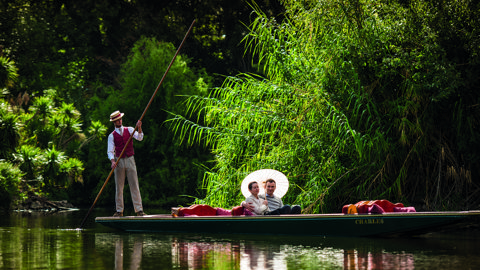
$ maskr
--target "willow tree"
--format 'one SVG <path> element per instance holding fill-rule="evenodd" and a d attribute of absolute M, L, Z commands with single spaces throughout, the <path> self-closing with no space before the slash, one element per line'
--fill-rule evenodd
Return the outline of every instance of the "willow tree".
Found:
<path fill-rule="evenodd" d="M 445 107 L 462 85 L 462 79 L 457 70 L 457 64 L 448 60 L 433 23 L 442 13 L 440 9 L 423 1 L 414 1 L 404 4 L 393 1 L 295 1 L 285 0 L 286 12 L 285 22 L 277 22 L 256 9 L 256 18 L 249 28 L 249 35 L 244 39 L 247 51 L 253 54 L 261 76 L 244 74 L 226 79 L 222 87 L 214 90 L 208 98 L 193 95 L 188 99 L 186 116 L 197 115 L 198 122 L 192 122 L 177 114 L 170 120 L 173 130 L 187 143 L 202 143 L 208 145 L 215 155 L 215 166 L 203 179 L 208 196 L 198 201 L 224 207 L 238 205 L 241 199 L 240 183 L 247 174 L 257 169 L 270 168 L 284 172 L 292 183 L 284 202 L 304 205 L 305 212 L 339 211 L 342 205 L 360 200 L 387 199 L 408 203 L 420 198 L 426 205 L 446 199 L 452 201 L 466 194 L 466 185 L 471 181 L 469 167 L 460 162 L 451 147 L 455 142 L 446 140 L 441 133 L 449 124 L 438 125 L 437 113 L 447 116 L 451 125 L 454 117 Z M 464 12 L 469 3 L 453 3 L 455 12 Z M 448 186 L 460 187 L 452 197 Z M 477 126 L 471 118 L 469 127 Z M 457 103 L 459 112 L 464 106 Z"/>

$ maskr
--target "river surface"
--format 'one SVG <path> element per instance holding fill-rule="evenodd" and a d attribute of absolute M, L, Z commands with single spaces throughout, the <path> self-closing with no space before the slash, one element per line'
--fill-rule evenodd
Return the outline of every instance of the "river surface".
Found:
<path fill-rule="evenodd" d="M 112 213 L 95 209 L 90 215 L 83 229 L 77 229 L 88 211 L 82 210 L 59 213 L 53 215 L 41 213 L 12 213 L 8 215 L 2 215 L 0 223 L 0 269 L 276 269 L 463 269 L 480 269 L 480 235 L 478 228 L 470 229 L 464 226 L 455 232 L 444 232 L 409 238 L 362 238 L 265 236 L 138 233 L 126 233 L 107 228 L 94 222 L 95 216 L 104 216 Z"/>

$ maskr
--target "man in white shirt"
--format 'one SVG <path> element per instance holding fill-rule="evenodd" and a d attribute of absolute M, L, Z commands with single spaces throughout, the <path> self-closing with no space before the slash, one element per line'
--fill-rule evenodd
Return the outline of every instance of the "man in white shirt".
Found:
<path fill-rule="evenodd" d="M 108 157 L 111 162 L 111 168 L 115 170 L 115 175 L 116 193 L 115 197 L 116 207 L 116 211 L 113 217 L 119 217 L 123 216 L 124 207 L 123 192 L 125 180 L 125 176 L 127 177 L 134 207 L 137 216 L 144 216 L 141 196 L 139 188 L 136 166 L 134 158 L 133 140 L 130 140 L 127 146 L 125 146 L 134 130 L 133 138 L 139 141 L 143 140 L 142 122 L 138 120 L 136 127 L 137 127 L 137 131 L 132 127 L 123 127 L 122 118 L 124 114 L 119 111 L 115 111 L 110 116 L 110 121 L 114 123 L 115 129 L 108 137 L 108 144 L 107 153 Z M 120 155 L 125 147 L 125 150 L 121 158 Z M 115 163 L 119 159 L 118 164 Z"/>

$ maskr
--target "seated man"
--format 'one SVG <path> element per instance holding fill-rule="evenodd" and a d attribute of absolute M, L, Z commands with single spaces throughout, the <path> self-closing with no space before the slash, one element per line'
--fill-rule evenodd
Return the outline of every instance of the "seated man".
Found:
<path fill-rule="evenodd" d="M 291 208 L 290 205 L 283 205 L 282 199 L 280 197 L 273 195 L 276 188 L 276 182 L 272 179 L 268 179 L 265 183 L 265 187 L 266 195 L 261 194 L 259 197 L 268 201 L 268 208 L 271 210 L 264 215 L 269 215 L 292 214 L 301 214 L 301 208 L 299 205 L 295 205 Z M 253 209 L 252 205 L 247 203 L 244 201 L 240 204 L 251 212 Z"/>

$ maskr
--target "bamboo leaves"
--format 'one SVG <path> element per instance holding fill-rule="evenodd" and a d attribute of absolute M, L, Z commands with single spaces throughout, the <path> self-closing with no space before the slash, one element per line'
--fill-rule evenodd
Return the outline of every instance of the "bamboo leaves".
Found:
<path fill-rule="evenodd" d="M 443 108 L 463 84 L 455 63 L 448 60 L 430 21 L 438 11 L 419 0 L 406 4 L 354 0 L 350 1 L 284 1 L 287 8 L 285 21 L 277 22 L 255 8 L 256 19 L 249 27 L 250 33 L 244 39 L 246 51 L 252 53 L 264 78 L 244 74 L 226 79 L 222 87 L 214 90 L 208 98 L 189 98 L 187 106 L 201 124 L 188 123 L 179 119 L 176 131 L 184 135 L 182 129 L 195 135 L 216 134 L 208 139 L 216 158 L 215 172 L 205 176 L 204 187 L 208 190 L 204 202 L 226 206 L 238 204 L 239 183 L 247 173 L 257 169 L 271 168 L 283 171 L 293 183 L 284 201 L 305 205 L 307 213 L 338 209 L 342 204 L 367 199 L 405 200 L 405 196 L 418 197 L 418 191 L 425 196 L 425 202 L 431 197 L 433 183 L 438 183 L 435 198 L 439 198 L 448 180 L 442 178 L 444 169 L 448 168 L 446 176 L 457 181 L 468 181 L 469 171 L 458 162 L 454 151 L 448 151 L 448 159 L 434 155 L 441 149 L 451 149 L 452 141 L 446 141 L 445 134 L 458 134 L 458 130 L 473 130 L 478 121 L 466 120 L 461 102 L 455 101 L 455 118 L 460 123 L 453 132 L 433 119 L 449 122 L 453 119 Z M 420 175 L 429 179 L 420 181 Z"/>

